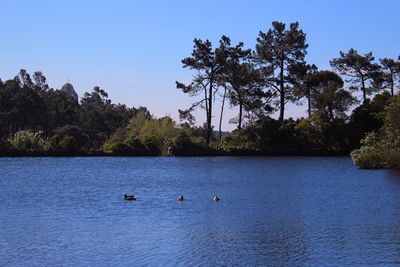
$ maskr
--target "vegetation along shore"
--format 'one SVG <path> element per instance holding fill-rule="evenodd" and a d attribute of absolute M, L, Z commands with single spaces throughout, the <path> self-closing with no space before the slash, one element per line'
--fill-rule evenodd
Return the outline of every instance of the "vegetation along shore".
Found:
<path fill-rule="evenodd" d="M 274 21 L 270 29 L 260 32 L 254 49 L 246 48 L 242 42 L 233 45 L 229 37 L 223 35 L 216 47 L 208 40 L 195 39 L 192 54 L 182 60 L 182 66 L 194 75 L 190 83 L 175 82 L 177 88 L 195 100 L 191 106 L 179 110 L 180 118 L 178 123 L 168 116 L 155 118 L 146 107 L 129 107 L 111 102 L 105 90 L 97 86 L 79 98 L 72 85 L 68 83 L 59 89 L 49 88 L 43 73 L 38 71 L 31 75 L 23 68 L 14 78 L 0 82 L 0 156 L 102 156 L 106 155 L 143 156 L 173 155 L 178 156 L 243 155 L 350 155 L 357 166 L 364 168 L 400 168 L 400 97 L 396 95 L 399 89 L 400 59 L 383 58 L 375 59 L 372 52 L 363 54 L 354 49 L 339 52 L 337 57 L 330 60 L 331 70 L 322 70 L 305 60 L 308 46 L 305 33 L 301 30 L 297 22 L 289 25 Z M 239 114 L 230 120 L 238 128 L 230 132 L 222 132 L 221 125 L 227 106 L 235 107 Z M 285 117 L 285 106 L 290 102 L 305 106 L 307 117 L 294 119 Z M 194 109 L 204 109 L 205 124 L 198 124 L 193 114 Z M 270 117 L 275 111 L 279 115 L 277 119 Z"/>

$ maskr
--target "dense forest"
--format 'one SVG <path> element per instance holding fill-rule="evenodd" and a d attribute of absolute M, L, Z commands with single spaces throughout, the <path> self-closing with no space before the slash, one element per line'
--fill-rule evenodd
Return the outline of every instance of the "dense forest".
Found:
<path fill-rule="evenodd" d="M 306 62 L 307 48 L 306 36 L 297 23 L 286 24 L 273 21 L 271 28 L 264 32 L 260 31 L 254 49 L 246 48 L 242 42 L 233 45 L 229 37 L 223 35 L 215 48 L 209 40 L 195 39 L 192 54 L 182 60 L 183 67 L 192 71 L 193 78 L 189 85 L 176 81 L 176 87 L 195 99 L 194 103 L 186 109 L 179 110 L 180 123 L 173 121 L 170 117 L 156 118 L 144 107 L 135 108 L 113 103 L 103 89 L 95 87 L 79 99 L 72 85 L 67 83 L 60 90 L 49 88 L 44 75 L 38 70 L 32 76 L 23 69 L 14 78 L 0 83 L 0 150 L 2 155 L 160 155 L 172 152 L 173 155 L 348 155 L 352 151 L 353 160 L 361 167 L 400 167 L 400 114 L 400 101 L 396 93 L 399 87 L 400 69 L 400 59 L 383 58 L 375 59 L 372 53 L 362 54 L 354 49 L 339 52 L 337 57 L 330 60 L 331 70 L 320 70 L 316 65 Z M 235 107 L 239 114 L 229 122 L 237 125 L 237 129 L 230 133 L 222 132 L 221 126 L 226 107 Z M 285 117 L 285 107 L 290 102 L 304 106 L 308 117 L 295 119 Z M 204 109 L 206 122 L 200 126 L 193 115 L 194 109 Z M 275 113 L 279 114 L 278 120 L 270 117 Z"/>

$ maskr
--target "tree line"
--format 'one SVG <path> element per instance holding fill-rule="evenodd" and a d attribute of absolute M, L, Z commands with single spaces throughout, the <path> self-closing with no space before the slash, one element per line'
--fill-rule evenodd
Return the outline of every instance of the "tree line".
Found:
<path fill-rule="evenodd" d="M 273 22 L 272 27 L 265 32 L 260 31 L 256 41 L 255 49 L 244 48 L 243 41 L 233 45 L 228 36 L 222 36 L 217 47 L 213 48 L 212 43 L 208 40 L 195 39 L 192 55 L 182 60 L 183 67 L 194 71 L 193 80 L 188 84 L 176 82 L 177 87 L 190 96 L 200 96 L 199 100 L 195 102 L 187 109 L 179 110 L 180 118 L 190 123 L 194 122 L 192 111 L 199 107 L 205 109 L 206 121 L 206 143 L 209 144 L 212 137 L 212 117 L 215 107 L 214 99 L 218 95 L 222 96 L 219 126 L 223 117 L 224 106 L 227 99 L 231 106 L 238 107 L 238 115 L 234 120 L 237 124 L 237 129 L 242 130 L 244 119 L 251 128 L 258 121 L 266 120 L 272 112 L 279 112 L 279 124 L 283 126 L 285 119 L 285 106 L 289 101 L 298 104 L 307 103 L 308 119 L 318 118 L 322 122 L 334 123 L 340 120 L 348 121 L 347 111 L 361 102 L 353 94 L 359 90 L 362 94 L 362 105 L 367 105 L 369 101 L 368 97 L 386 90 L 393 96 L 400 77 L 400 59 L 381 58 L 377 63 L 372 53 L 360 54 L 356 49 L 351 49 L 347 52 L 340 51 L 339 57 L 333 59 L 329 62 L 333 70 L 319 70 L 317 66 L 306 62 L 307 48 L 306 35 L 299 27 L 299 23 L 295 22 L 289 25 L 279 22 Z"/>
<path fill-rule="evenodd" d="M 146 107 L 128 107 L 123 104 L 115 104 L 110 100 L 106 91 L 96 85 L 91 91 L 86 93 L 79 99 L 71 84 L 67 83 L 60 89 L 49 88 L 44 74 L 38 70 L 32 76 L 23 68 L 15 77 L 4 82 L 0 80 L 0 155 L 134 155 L 161 155 L 169 148 L 173 148 L 176 154 L 189 155 L 193 153 L 202 154 L 210 153 L 211 149 L 205 146 L 203 140 L 204 129 L 198 126 L 190 127 L 185 124 L 179 125 L 168 116 L 160 118 L 154 117 Z"/>
<path fill-rule="evenodd" d="M 365 168 L 400 168 L 400 98 L 397 94 L 390 102 L 386 109 L 383 126 L 378 131 L 370 132 L 361 140 L 362 146 L 358 149 L 352 151 L 351 156 L 355 164 L 360 167 Z"/>
<path fill-rule="evenodd" d="M 183 67 L 193 71 L 193 80 L 188 84 L 176 82 L 176 87 L 197 100 L 189 107 L 179 111 L 180 122 L 176 122 L 169 117 L 155 118 L 145 106 L 136 108 L 113 103 L 105 90 L 97 86 L 79 99 L 70 83 L 58 90 L 49 87 L 42 72 L 37 71 L 32 76 L 23 69 L 13 78 L 0 83 L 0 154 L 5 155 L 67 155 L 71 154 L 120 155 L 160 155 L 171 149 L 175 155 L 347 155 L 354 149 L 353 158 L 358 162 L 378 153 L 377 145 L 372 149 L 360 148 L 360 143 L 372 147 L 371 140 L 375 140 L 377 144 L 397 144 L 393 138 L 387 138 L 389 129 L 395 129 L 390 113 L 394 112 L 396 90 L 399 86 L 400 72 L 400 59 L 383 58 L 376 61 L 372 53 L 362 54 L 352 48 L 345 52 L 341 51 L 338 56 L 330 61 L 332 70 L 320 70 L 316 65 L 306 62 L 307 48 L 306 35 L 299 27 L 297 22 L 286 25 L 280 22 L 273 22 L 271 28 L 264 32 L 260 32 L 254 49 L 246 48 L 242 42 L 233 45 L 229 37 L 223 35 L 215 48 L 209 40 L 195 39 L 192 54 L 182 60 Z M 231 132 L 223 132 L 221 127 L 227 105 L 237 107 L 238 115 L 229 121 L 237 125 L 237 129 Z M 285 107 L 290 102 L 305 106 L 307 117 L 294 119 L 285 117 Z M 193 112 L 196 108 L 204 109 L 206 121 L 203 125 L 197 125 Z M 275 112 L 280 113 L 277 120 L 270 116 Z M 219 114 L 216 124 L 214 114 Z M 390 166 L 385 163 L 378 166 Z"/>
<path fill-rule="evenodd" d="M 32 77 L 23 69 L 14 78 L 0 83 L 0 141 L 5 147 L 14 136 L 18 131 L 21 148 L 16 145 L 15 149 L 27 150 L 34 144 L 29 144 L 28 140 L 22 141 L 23 136 L 27 137 L 39 133 L 44 138 L 53 138 L 48 142 L 49 150 L 59 150 L 63 149 L 70 150 L 99 150 L 104 142 L 113 134 L 116 129 L 126 126 L 130 118 L 138 111 L 134 108 L 129 108 L 122 104 L 114 104 L 109 100 L 106 92 L 97 86 L 90 92 L 85 93 L 79 102 L 77 98 L 63 90 L 56 90 L 48 87 L 46 79 L 42 72 L 35 72 Z M 19 142 L 11 142 L 15 145 Z"/>

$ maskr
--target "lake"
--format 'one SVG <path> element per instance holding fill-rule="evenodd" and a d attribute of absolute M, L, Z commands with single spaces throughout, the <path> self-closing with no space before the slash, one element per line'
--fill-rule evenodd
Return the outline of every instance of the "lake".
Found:
<path fill-rule="evenodd" d="M 392 266 L 400 265 L 400 172 L 385 170 L 358 170 L 349 157 L 195 157 L 191 158 L 165 157 L 77 157 L 73 158 L 0 158 L 0 266 L 79 266 L 83 265 L 104 266 L 143 265 L 173 266 L 214 265 L 321 266 Z M 135 194 L 138 201 L 123 201 L 123 193 Z M 186 199 L 180 203 L 175 197 L 182 193 Z M 212 200 L 214 195 L 221 196 L 219 203 Z"/>

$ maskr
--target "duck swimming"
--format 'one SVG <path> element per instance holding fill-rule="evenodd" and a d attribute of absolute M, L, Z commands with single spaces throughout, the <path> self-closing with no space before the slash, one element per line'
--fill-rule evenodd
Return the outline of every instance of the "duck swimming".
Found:
<path fill-rule="evenodd" d="M 217 196 L 214 196 L 213 200 L 215 201 L 219 201 L 221 199 Z"/>
<path fill-rule="evenodd" d="M 183 201 L 184 200 L 184 196 L 183 195 L 179 195 L 177 198 L 178 201 Z"/>
<path fill-rule="evenodd" d="M 134 195 L 130 195 L 124 194 L 124 200 L 136 200 L 136 197 Z"/>

